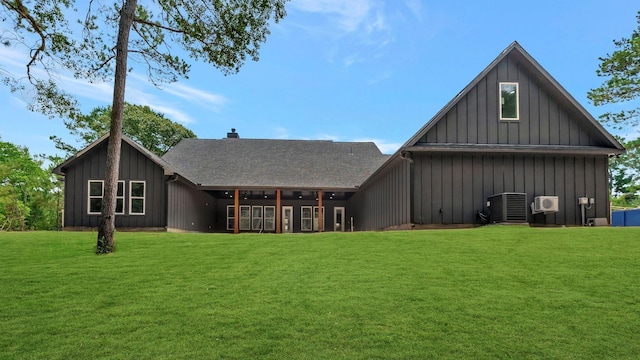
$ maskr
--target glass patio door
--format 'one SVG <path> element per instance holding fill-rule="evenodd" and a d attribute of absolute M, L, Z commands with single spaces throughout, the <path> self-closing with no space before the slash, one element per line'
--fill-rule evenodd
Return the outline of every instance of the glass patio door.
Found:
<path fill-rule="evenodd" d="M 293 206 L 282 206 L 282 232 L 285 233 L 293 233 L 293 226 L 294 222 L 293 217 Z"/>

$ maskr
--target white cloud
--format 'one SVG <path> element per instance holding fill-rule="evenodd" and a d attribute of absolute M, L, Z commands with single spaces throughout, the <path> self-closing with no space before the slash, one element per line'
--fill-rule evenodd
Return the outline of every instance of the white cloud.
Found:
<path fill-rule="evenodd" d="M 230 101 L 224 96 L 204 91 L 178 83 L 171 83 L 164 87 L 164 91 L 192 102 L 200 103 L 200 104 L 217 112 Z"/>
<path fill-rule="evenodd" d="M 360 61 L 358 54 L 352 54 L 354 55 L 349 55 L 343 58 L 342 62 L 344 66 L 348 67 L 355 63 Z"/>
<path fill-rule="evenodd" d="M 388 70 L 370 79 L 367 83 L 370 85 L 374 85 L 392 77 L 392 71 Z"/>
<path fill-rule="evenodd" d="M 274 138 L 279 139 L 289 139 L 290 137 L 288 129 L 287 129 L 283 127 L 277 127 L 271 130 L 275 134 Z"/>
<path fill-rule="evenodd" d="M 181 123 L 194 123 L 193 118 L 185 111 L 180 109 L 190 104 L 217 112 L 230 101 L 221 95 L 208 92 L 179 83 L 170 83 L 165 85 L 163 91 L 174 96 L 177 101 L 171 103 L 152 93 L 158 89 L 151 84 L 145 76 L 132 72 L 128 76 L 126 95 L 126 101 L 135 104 L 146 105 L 156 111 L 164 114 L 172 120 Z M 108 106 L 112 104 L 113 88 L 112 82 L 90 82 L 84 79 L 76 79 L 67 72 L 61 72 L 54 75 L 60 87 L 71 94 L 77 96 L 81 103 L 88 103 L 82 99 L 95 101 L 95 106 Z M 28 56 L 22 51 L 7 47 L 0 47 L 0 70 L 17 77 L 26 76 L 25 65 L 28 61 Z M 31 70 L 35 76 L 44 78 L 48 75 L 39 68 L 35 68 Z M 29 97 L 28 93 L 23 97 Z"/>
<path fill-rule="evenodd" d="M 193 123 L 194 121 L 188 114 L 174 107 L 165 106 L 157 104 L 148 104 L 148 106 L 158 112 L 165 114 L 170 120 L 185 124 Z"/>
<path fill-rule="evenodd" d="M 358 29 L 368 16 L 371 8 L 371 1 L 367 0 L 351 0 L 347 1 L 341 0 L 295 0 L 291 2 L 291 6 L 302 11 L 321 14 L 331 16 L 333 21 L 339 26 L 342 31 L 347 32 L 352 32 Z"/>
<path fill-rule="evenodd" d="M 413 14 L 419 21 L 422 21 L 422 4 L 421 0 L 405 0 L 405 4 Z"/>
<path fill-rule="evenodd" d="M 385 31 L 390 30 L 390 26 L 388 24 L 385 16 L 381 9 L 378 9 L 376 12 L 375 18 L 372 18 L 371 22 L 368 23 L 366 29 L 368 33 L 371 33 L 377 31 Z"/>
<path fill-rule="evenodd" d="M 24 71 L 26 71 L 26 65 L 29 60 L 26 54 L 22 52 L 6 46 L 0 46 L 0 59 L 1 69 L 8 72 L 13 73 L 17 72 L 20 68 Z"/>
<path fill-rule="evenodd" d="M 394 17 L 388 15 L 388 9 L 390 5 L 386 2 L 379 0 L 292 0 L 291 5 L 293 10 L 288 19 L 292 25 L 301 28 L 312 37 L 324 40 L 330 40 L 326 58 L 329 63 L 337 63 L 347 67 L 355 63 L 366 62 L 376 57 L 371 52 L 380 50 L 395 41 L 393 23 Z M 353 55 L 354 51 L 358 52 L 357 56 Z M 296 17 L 295 11 L 301 16 Z M 295 19 L 300 19 L 297 24 Z"/>

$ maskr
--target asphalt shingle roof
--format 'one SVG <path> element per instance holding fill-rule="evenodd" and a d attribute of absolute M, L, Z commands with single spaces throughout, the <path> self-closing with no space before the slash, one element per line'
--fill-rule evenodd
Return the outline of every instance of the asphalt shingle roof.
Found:
<path fill-rule="evenodd" d="M 277 187 L 300 188 L 354 188 L 366 180 L 389 157 L 382 154 L 373 142 L 342 142 L 307 140 L 238 139 L 226 138 L 224 139 L 184 139 L 164 155 L 162 159 L 171 165 L 180 174 L 196 184 L 213 187 Z"/>

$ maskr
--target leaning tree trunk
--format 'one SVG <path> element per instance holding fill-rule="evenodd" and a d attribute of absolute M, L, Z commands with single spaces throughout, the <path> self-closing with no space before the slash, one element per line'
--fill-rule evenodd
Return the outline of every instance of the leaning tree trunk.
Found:
<path fill-rule="evenodd" d="M 120 17 L 116 50 L 116 62 L 110 133 L 108 142 L 102 210 L 102 218 L 99 226 L 96 250 L 97 253 L 108 253 L 113 251 L 115 247 L 115 240 L 114 236 L 117 187 L 119 170 L 122 135 L 122 125 L 125 88 L 127 71 L 128 46 L 130 30 L 134 19 L 137 0 L 126 0 L 124 5 L 120 12 Z"/>

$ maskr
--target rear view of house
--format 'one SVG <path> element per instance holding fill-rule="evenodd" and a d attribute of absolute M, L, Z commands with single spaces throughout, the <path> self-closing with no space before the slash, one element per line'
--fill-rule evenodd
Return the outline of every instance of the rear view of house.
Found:
<path fill-rule="evenodd" d="M 515 41 L 421 129 L 413 136 L 368 180 L 351 200 L 356 217 L 365 219 L 365 229 L 418 226 L 435 226 L 478 223 L 480 214 L 485 214 L 494 222 L 516 222 L 553 225 L 583 225 L 587 220 L 609 223 L 608 158 L 625 150 L 573 97 Z M 491 209 L 490 198 L 503 199 L 513 204 L 513 221 L 503 216 L 495 217 L 497 208 Z M 540 208 L 543 203 L 549 208 Z"/>
<path fill-rule="evenodd" d="M 243 139 L 233 130 L 223 139 L 184 139 L 160 158 L 125 137 L 123 143 L 116 221 L 116 227 L 209 232 L 298 232 L 364 230 L 462 225 L 474 226 L 486 219 L 492 222 L 515 222 L 539 225 L 583 225 L 590 221 L 597 224 L 609 224 L 608 159 L 624 151 L 621 145 L 549 74 L 515 41 L 452 100 L 391 156 L 383 155 L 373 143 L 295 140 Z M 99 221 L 107 142 L 105 136 L 53 170 L 66 177 L 65 228 L 95 228 Z"/>

